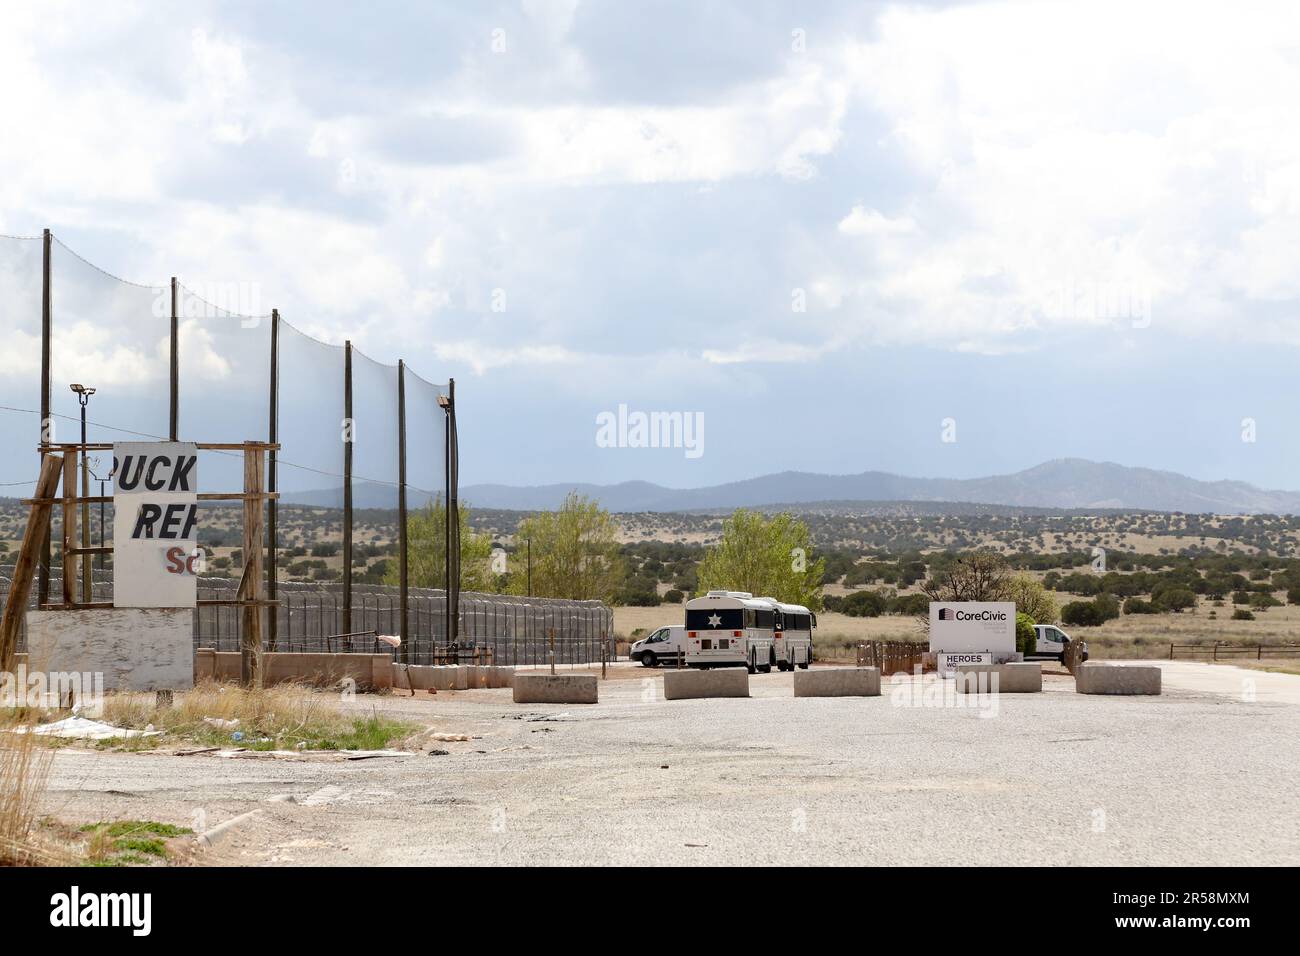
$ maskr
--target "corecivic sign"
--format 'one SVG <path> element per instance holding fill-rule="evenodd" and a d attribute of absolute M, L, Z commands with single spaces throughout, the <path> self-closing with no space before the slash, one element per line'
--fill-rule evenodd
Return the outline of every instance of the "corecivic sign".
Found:
<path fill-rule="evenodd" d="M 194 443 L 134 442 L 114 444 L 114 607 L 191 608 L 196 605 L 197 574 L 203 560 L 197 546 L 197 447 Z"/>
<path fill-rule="evenodd" d="M 930 602 L 930 651 L 935 652 L 991 652 L 995 659 L 1015 654 L 1015 602 Z"/>

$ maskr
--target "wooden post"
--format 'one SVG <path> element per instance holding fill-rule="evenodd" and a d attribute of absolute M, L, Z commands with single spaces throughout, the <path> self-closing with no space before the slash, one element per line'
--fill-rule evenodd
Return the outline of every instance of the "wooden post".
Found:
<path fill-rule="evenodd" d="M 62 542 L 62 604 L 67 605 L 77 604 L 76 591 L 77 567 L 78 555 L 74 552 L 78 545 L 76 537 L 77 531 L 77 505 L 73 501 L 77 494 L 77 451 L 70 450 L 64 455 L 62 489 L 63 500 L 62 509 L 63 535 Z"/>
<path fill-rule="evenodd" d="M 33 505 L 14 569 L 11 583 L 0 624 L 0 672 L 13 673 L 13 659 L 33 580 L 40 555 L 48 538 L 52 509 L 48 500 L 55 496 L 64 464 L 62 456 L 48 453 L 43 459 L 34 495 L 39 503 Z"/>
<path fill-rule="evenodd" d="M 244 493 L 249 496 L 244 501 L 244 525 L 243 548 L 245 569 L 239 594 L 241 601 L 258 601 L 262 596 L 263 506 L 264 449 L 260 447 L 251 447 L 244 450 Z M 242 608 L 241 679 L 246 686 L 260 685 L 260 655 L 262 647 L 262 634 L 261 621 L 263 608 L 257 604 L 244 604 Z"/>

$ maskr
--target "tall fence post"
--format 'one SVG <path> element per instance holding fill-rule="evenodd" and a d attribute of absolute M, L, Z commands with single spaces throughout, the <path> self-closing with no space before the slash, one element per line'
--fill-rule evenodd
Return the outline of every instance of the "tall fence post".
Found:
<path fill-rule="evenodd" d="M 343 593 L 342 632 L 349 635 L 352 631 L 352 548 L 353 492 L 352 482 L 353 468 L 353 447 L 355 435 L 355 423 L 353 419 L 352 343 L 348 339 L 345 343 L 344 424 L 344 507 L 342 537 Z"/>
<path fill-rule="evenodd" d="M 267 462 L 267 491 L 273 494 L 278 490 L 277 474 L 278 406 L 279 309 L 273 309 L 271 315 L 269 405 L 268 416 L 268 441 L 271 445 Z M 273 496 L 267 501 L 267 595 L 269 600 L 276 601 L 278 596 L 278 573 L 277 560 L 278 538 L 278 516 L 277 499 Z M 269 650 L 276 651 L 278 639 L 278 607 L 272 606 L 268 612 L 268 623 L 267 643 Z"/>
<path fill-rule="evenodd" d="M 460 537 L 458 503 L 458 443 L 454 377 L 450 378 L 448 390 L 448 422 L 447 435 L 448 453 L 447 468 L 448 480 L 447 525 L 450 530 L 449 548 L 447 558 L 451 572 L 449 576 L 449 617 L 451 641 L 458 644 L 459 630 L 460 551 Z"/>
<path fill-rule="evenodd" d="M 404 360 L 398 360 L 398 467 L 399 473 L 398 496 L 399 574 L 399 636 L 401 643 L 401 659 L 403 663 L 409 662 L 408 644 L 409 636 L 409 600 L 407 514 L 407 466 L 406 433 L 405 372 Z"/>
<path fill-rule="evenodd" d="M 178 306 L 178 279 L 173 275 L 170 284 L 170 319 L 169 342 L 169 437 L 172 442 L 178 441 L 179 412 L 179 353 L 178 330 L 179 323 Z"/>
<path fill-rule="evenodd" d="M 54 440 L 51 412 L 51 352 L 52 306 L 51 271 L 52 233 L 47 227 L 43 232 L 42 289 L 41 320 L 42 332 L 41 355 L 40 436 L 42 466 L 46 456 L 45 446 Z M 38 606 L 48 603 L 51 559 L 51 547 L 50 528 L 46 522 L 39 545 L 39 564 L 37 588 Z"/>

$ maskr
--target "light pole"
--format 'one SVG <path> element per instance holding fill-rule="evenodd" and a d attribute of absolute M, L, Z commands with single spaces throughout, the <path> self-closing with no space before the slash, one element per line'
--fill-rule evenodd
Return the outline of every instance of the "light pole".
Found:
<path fill-rule="evenodd" d="M 90 397 L 97 392 L 95 388 L 75 383 L 70 385 L 71 390 L 77 394 L 80 406 L 80 448 L 82 477 L 81 486 L 81 548 L 89 549 L 89 504 L 86 500 L 89 496 L 89 467 L 87 446 L 87 408 Z M 87 559 L 87 554 L 83 551 L 80 562 L 82 582 L 82 602 L 88 604 L 92 599 L 92 577 L 91 564 Z"/>
<path fill-rule="evenodd" d="M 458 443 L 456 427 L 454 379 L 450 379 L 447 395 L 438 395 L 437 402 L 445 414 L 445 530 L 445 576 L 446 630 L 449 647 L 455 648 L 456 656 L 459 660 L 458 637 L 459 551 L 459 532 L 457 499 L 458 469 L 457 455 Z"/>

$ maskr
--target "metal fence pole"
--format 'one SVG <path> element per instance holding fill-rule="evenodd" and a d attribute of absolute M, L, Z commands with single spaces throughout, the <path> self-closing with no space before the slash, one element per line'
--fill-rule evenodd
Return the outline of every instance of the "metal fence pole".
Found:
<path fill-rule="evenodd" d="M 398 631 L 401 643 L 401 659 L 404 664 L 410 662 L 407 647 L 409 639 L 409 580 L 408 576 L 407 487 L 406 423 L 405 406 L 405 372 L 404 361 L 399 360 L 397 381 L 398 389 L 398 458 L 399 480 L 398 491 L 399 577 L 399 624 Z"/>
<path fill-rule="evenodd" d="M 267 544 L 267 595 L 269 600 L 276 601 L 278 596 L 277 567 L 278 532 L 278 503 L 273 494 L 278 490 L 277 477 L 277 451 L 274 447 L 269 450 L 267 470 L 267 491 L 273 495 L 267 502 L 268 537 Z M 278 309 L 273 309 L 271 315 L 270 364 L 268 440 L 273 446 L 278 442 L 278 398 L 279 316 Z M 268 630 L 267 641 L 270 652 L 276 651 L 278 636 L 278 607 L 272 606 L 268 615 Z"/>
<path fill-rule="evenodd" d="M 353 498 L 352 478 L 353 474 L 353 448 L 355 433 L 353 414 L 352 342 L 348 339 L 345 343 L 344 421 L 344 506 L 342 537 L 343 589 L 343 608 L 342 633 L 352 633 L 352 544 Z"/>
<path fill-rule="evenodd" d="M 52 324 L 51 273 L 52 233 L 47 227 L 43 232 L 42 297 L 41 312 L 42 334 L 41 353 L 40 440 L 42 447 L 53 440 L 51 412 L 51 332 Z M 39 555 L 38 582 L 37 587 L 38 607 L 49 602 L 51 552 L 51 537 L 48 525 L 42 539 Z M 44 465 L 45 453 L 42 449 L 40 464 Z"/>
<path fill-rule="evenodd" d="M 179 374 L 178 307 L 178 279 L 173 275 L 170 285 L 169 373 L 169 437 L 172 442 L 178 441 L 179 407 Z"/>

